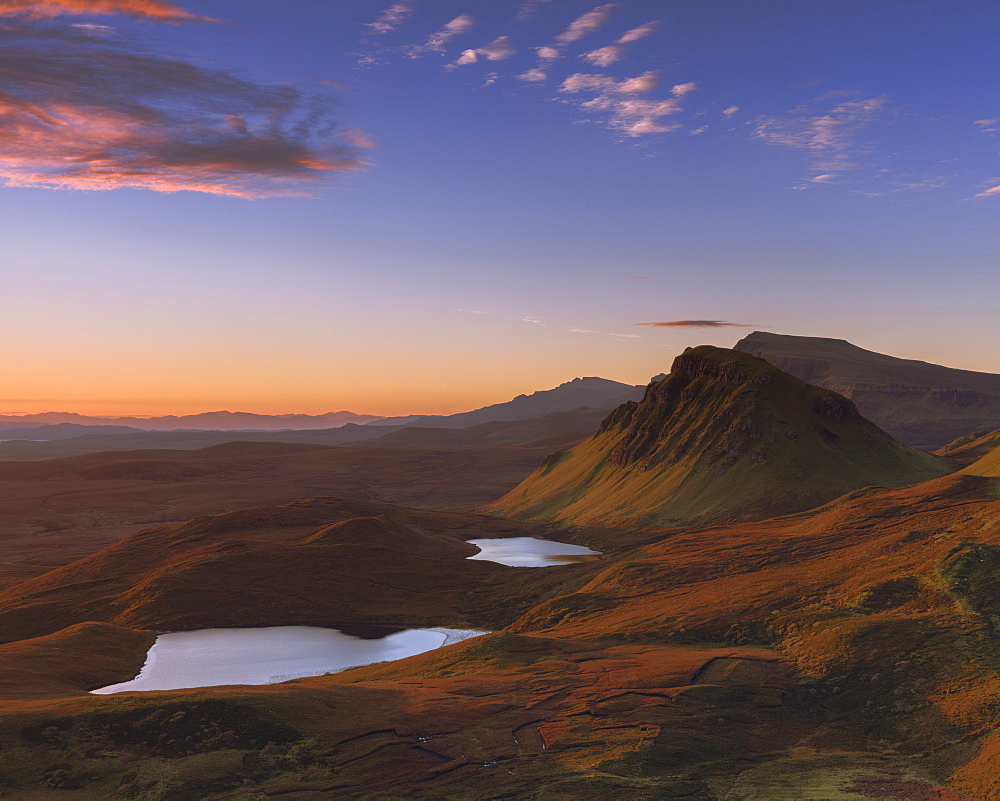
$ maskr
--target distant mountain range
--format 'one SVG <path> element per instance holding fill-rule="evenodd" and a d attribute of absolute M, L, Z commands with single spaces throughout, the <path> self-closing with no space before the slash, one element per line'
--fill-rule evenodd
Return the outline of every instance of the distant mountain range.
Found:
<path fill-rule="evenodd" d="M 48 412 L 24 415 L 0 415 L 0 440 L 53 440 L 102 434 L 121 435 L 142 432 L 254 432 L 322 431 L 351 426 L 376 425 L 387 430 L 374 433 L 353 432 L 349 437 L 336 436 L 329 444 L 366 439 L 406 426 L 458 429 L 490 422 L 510 422 L 586 408 L 610 409 L 630 399 L 641 397 L 645 385 L 635 386 L 601 378 L 590 377 L 573 379 L 554 388 L 516 397 L 509 401 L 451 415 L 414 415 L 389 418 L 343 411 L 314 415 L 298 414 L 274 415 L 221 411 L 179 416 L 137 417 L 87 416 L 69 412 Z"/>
<path fill-rule="evenodd" d="M 473 411 L 448 415 L 418 415 L 384 418 L 369 424 L 375 426 L 392 425 L 458 429 L 489 422 L 501 422 L 521 420 L 554 413 L 571 411 L 584 407 L 599 409 L 611 409 L 629 400 L 641 398 L 646 385 L 630 385 L 598 377 L 574 378 L 550 390 L 539 391 L 528 395 L 520 395 L 508 402 L 490 405 Z"/>
<path fill-rule="evenodd" d="M 15 432 L 0 432 L 0 461 L 32 461 L 111 451 L 119 452 L 150 449 L 195 450 L 230 442 L 281 443 L 333 446 L 364 442 L 374 447 L 395 448 L 427 448 L 506 445 L 536 441 L 540 444 L 550 441 L 554 450 L 583 440 L 597 429 L 608 410 L 579 409 L 515 421 L 492 421 L 463 429 L 387 426 L 362 426 L 350 423 L 338 428 L 294 431 L 142 431 L 123 427 L 49 426 Z"/>
<path fill-rule="evenodd" d="M 763 358 L 780 369 L 806 382 L 833 390 L 851 399 L 863 415 L 903 442 L 924 449 L 939 448 L 960 437 L 1000 428 L 1000 375 L 950 368 L 917 360 L 903 359 L 862 349 L 844 340 L 815 337 L 790 336 L 756 331 L 736 343 L 735 349 Z"/>
<path fill-rule="evenodd" d="M 157 430 L 161 431 L 184 430 L 305 430 L 335 428 L 349 423 L 362 424 L 381 419 L 374 415 L 357 414 L 349 411 L 330 412 L 318 415 L 295 414 L 269 415 L 244 412 L 216 411 L 190 415 L 147 417 L 126 416 L 122 417 L 89 416 L 66 412 L 47 412 L 25 415 L 0 415 L 0 430 L 31 427 L 42 425 L 115 426 L 140 430 Z"/>

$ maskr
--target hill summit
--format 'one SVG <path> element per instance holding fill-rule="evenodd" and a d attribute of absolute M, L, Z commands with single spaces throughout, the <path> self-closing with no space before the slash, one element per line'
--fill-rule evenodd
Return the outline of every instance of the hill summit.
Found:
<path fill-rule="evenodd" d="M 1000 427 L 1000 375 L 957 369 L 915 360 L 899 358 L 863 349 L 844 340 L 784 335 L 755 331 L 735 344 L 734 349 L 752 354 L 805 381 L 841 393 L 855 402 L 862 414 L 905 443 L 924 449 L 939 448 L 960 437 Z"/>
<path fill-rule="evenodd" d="M 701 345 L 676 357 L 669 376 L 648 386 L 642 401 L 622 404 L 603 421 L 599 432 L 572 450 L 554 453 L 525 481 L 491 506 L 493 511 L 523 517 L 592 524 L 671 525 L 712 520 L 758 519 L 812 508 L 852 490 L 872 484 L 898 486 L 939 476 L 948 471 L 935 457 L 902 444 L 860 415 L 853 403 L 837 393 L 808 384 L 747 353 Z"/>

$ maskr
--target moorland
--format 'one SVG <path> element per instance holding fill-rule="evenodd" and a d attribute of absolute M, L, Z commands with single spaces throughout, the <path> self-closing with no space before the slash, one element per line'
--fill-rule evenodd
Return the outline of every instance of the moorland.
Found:
<path fill-rule="evenodd" d="M 400 426 L 364 441 L 336 444 L 295 439 L 311 432 L 270 432 L 271 441 L 225 441 L 141 450 L 46 451 L 75 441 L 16 442 L 0 467 L 0 793 L 12 799 L 769 799 L 1000 799 L 1000 420 L 1000 378 L 869 353 L 843 342 L 756 333 L 732 350 L 705 346 L 678 355 L 669 373 L 612 408 L 547 408 L 539 415 L 454 427 Z M 156 635 L 170 631 L 293 624 L 435 626 L 485 629 L 492 633 L 412 657 L 289 682 L 94 696 L 89 691 L 136 676 Z M 474 538 L 526 536 L 580 543 L 603 553 L 597 560 L 537 570 L 468 559 Z"/>

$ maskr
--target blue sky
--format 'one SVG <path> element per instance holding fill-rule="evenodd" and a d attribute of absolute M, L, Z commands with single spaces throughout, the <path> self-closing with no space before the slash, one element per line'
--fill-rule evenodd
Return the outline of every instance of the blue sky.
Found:
<path fill-rule="evenodd" d="M 586 374 L 643 383 L 689 344 L 730 345 L 751 329 L 844 338 L 871 350 L 1000 373 L 997 327 L 1000 100 L 993 86 L 1000 7 L 991 2 L 617 2 L 406 2 L 67 0 L 46 4 L 17 0 L 3 4 L 10 95 L 0 118 L 0 162 L 5 301 L 2 411 L 181 412 L 223 407 L 260 411 L 450 412 L 493 402 Z M 684 321 L 733 323 L 725 326 L 640 326 Z"/>

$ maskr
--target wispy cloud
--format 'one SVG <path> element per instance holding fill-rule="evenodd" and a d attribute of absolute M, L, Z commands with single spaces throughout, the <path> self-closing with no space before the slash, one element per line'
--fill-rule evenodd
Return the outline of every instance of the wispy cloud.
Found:
<path fill-rule="evenodd" d="M 803 106 L 781 116 L 763 116 L 757 118 L 753 136 L 769 144 L 804 151 L 812 156 L 812 170 L 823 173 L 840 172 L 857 168 L 855 158 L 860 154 L 869 152 L 870 148 L 858 140 L 858 135 L 863 128 L 889 113 L 888 98 L 882 97 L 854 100 L 840 100 L 825 110 L 817 111 Z"/>
<path fill-rule="evenodd" d="M 723 116 L 728 118 L 733 116 L 741 110 L 737 105 L 733 105 L 728 107 L 722 111 Z"/>
<path fill-rule="evenodd" d="M 474 18 L 466 14 L 462 14 L 448 22 L 443 28 L 430 35 L 424 43 L 406 48 L 406 52 L 412 59 L 433 52 L 439 53 L 444 51 L 445 47 L 450 41 L 472 29 L 475 24 Z"/>
<path fill-rule="evenodd" d="M 1000 178 L 994 178 L 985 183 L 992 184 L 976 195 L 976 197 L 1000 197 Z"/>
<path fill-rule="evenodd" d="M 525 0 L 521 5 L 516 16 L 516 21 L 521 22 L 528 22 L 533 20 L 543 6 L 551 0 Z"/>
<path fill-rule="evenodd" d="M 537 325 L 543 326 L 547 325 L 547 324 L 544 318 L 530 317 L 523 317 L 522 321 Z"/>
<path fill-rule="evenodd" d="M 516 76 L 520 79 L 527 82 L 544 82 L 547 78 L 547 74 L 542 68 L 532 68 Z"/>
<path fill-rule="evenodd" d="M 596 66 L 605 67 L 615 63 L 623 57 L 628 45 L 652 34 L 659 25 L 661 21 L 652 21 L 628 31 L 616 40 L 614 44 L 593 50 L 581 55 L 581 57 Z"/>
<path fill-rule="evenodd" d="M 608 335 L 615 338 L 624 339 L 628 339 L 641 338 L 641 335 L 622 333 L 612 333 Z"/>
<path fill-rule="evenodd" d="M 530 81 L 545 80 L 545 75 L 543 68 L 562 57 L 564 47 L 581 39 L 598 29 L 607 22 L 616 4 L 604 4 L 579 17 L 555 38 L 555 44 L 536 47 L 535 51 L 539 62 L 539 66 L 517 77 Z"/>
<path fill-rule="evenodd" d="M 408 17 L 413 13 L 413 4 L 408 2 L 396 2 L 384 10 L 375 22 L 367 23 L 367 27 L 371 28 L 374 33 L 382 35 L 387 34 L 393 31 Z"/>
<path fill-rule="evenodd" d="M 147 18 L 152 20 L 176 22 L 204 19 L 173 4 L 156 0 L 0 0 L 0 15 L 23 14 L 31 18 L 49 18 L 67 14 L 105 15 L 118 14 Z"/>
<path fill-rule="evenodd" d="M 741 327 L 753 327 L 753 324 L 742 324 L 716 320 L 674 320 L 676 321 L 639 323 L 635 325 L 658 327 L 695 328 Z"/>
<path fill-rule="evenodd" d="M 997 132 L 997 125 L 1000 124 L 1000 120 L 996 119 L 981 119 L 974 121 L 973 124 L 979 127 L 981 131 L 988 133 L 993 133 Z"/>
<path fill-rule="evenodd" d="M 588 334 L 596 334 L 600 333 L 599 331 L 577 327 L 567 329 L 570 333 Z"/>
<path fill-rule="evenodd" d="M 556 37 L 556 41 L 562 45 L 570 44 L 579 40 L 594 32 L 606 23 L 610 18 L 616 4 L 605 4 L 598 7 L 574 20 L 565 30 Z"/>
<path fill-rule="evenodd" d="M 497 61 L 504 60 L 514 55 L 516 51 L 513 47 L 509 36 L 501 36 L 488 44 L 478 48 L 464 50 L 459 57 L 450 67 L 472 64 L 477 63 L 481 56 L 489 61 Z"/>
<path fill-rule="evenodd" d="M 646 134 L 666 132 L 677 129 L 680 125 L 663 122 L 664 118 L 681 111 L 680 100 L 696 89 L 696 84 L 691 82 L 674 85 L 670 91 L 670 97 L 665 99 L 649 99 L 642 96 L 657 88 L 660 82 L 659 76 L 651 71 L 636 77 L 618 80 L 606 75 L 577 73 L 565 79 L 559 89 L 562 94 L 586 93 L 596 95 L 591 99 L 579 102 L 579 107 L 588 112 L 604 113 L 607 126 L 634 137 Z"/>
<path fill-rule="evenodd" d="M 107 32 L 63 23 L 13 17 L 0 28 L 0 178 L 11 186 L 37 186 L 67 189 L 108 189 L 132 187 L 168 192 L 186 190 L 247 197 L 304 194 L 311 185 L 334 174 L 361 168 L 359 131 L 345 136 L 331 115 L 331 102 L 290 88 L 259 85 L 220 69 L 146 51 Z"/>

